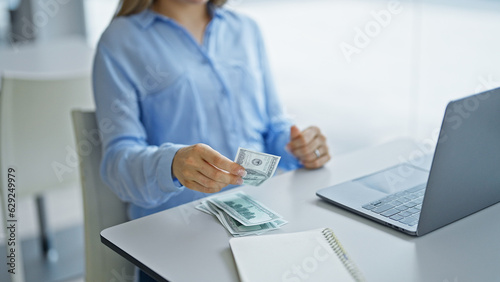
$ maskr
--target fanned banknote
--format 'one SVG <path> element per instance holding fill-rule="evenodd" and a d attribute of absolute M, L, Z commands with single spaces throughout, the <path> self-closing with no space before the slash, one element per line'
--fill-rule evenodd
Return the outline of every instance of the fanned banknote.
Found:
<path fill-rule="evenodd" d="M 232 235 L 236 237 L 252 235 L 259 235 L 272 230 L 279 229 L 280 227 L 288 222 L 283 219 L 278 219 L 271 222 L 266 223 L 252 226 L 245 226 L 231 217 L 221 209 L 211 203 L 207 201 L 203 201 L 197 208 L 204 211 L 216 216 L 221 223 Z"/>
<path fill-rule="evenodd" d="M 264 206 L 264 205 L 243 192 L 236 192 L 234 193 L 211 197 L 201 202 L 196 208 L 203 212 L 214 215 L 229 232 L 235 237 L 253 235 L 259 235 L 269 231 L 275 230 L 287 223 L 280 215 Z"/>
<path fill-rule="evenodd" d="M 258 152 L 253 151 L 239 147 L 235 160 L 235 162 L 239 164 L 245 168 L 247 175 L 243 179 L 243 183 L 249 185 L 258 186 L 268 179 L 272 177 L 277 167 L 280 160 L 279 156 Z"/>
<path fill-rule="evenodd" d="M 236 220 L 246 226 L 258 225 L 282 218 L 283 217 L 273 211 L 243 192 L 234 192 L 236 193 L 224 194 L 218 196 L 210 197 L 206 200 L 215 205 Z"/>

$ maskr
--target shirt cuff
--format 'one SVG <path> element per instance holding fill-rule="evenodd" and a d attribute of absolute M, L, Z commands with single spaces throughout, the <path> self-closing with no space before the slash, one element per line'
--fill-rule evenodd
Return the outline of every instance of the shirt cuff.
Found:
<path fill-rule="evenodd" d="M 289 152 L 286 148 L 286 145 L 289 143 L 290 139 L 290 130 L 286 131 L 285 131 L 280 134 L 276 141 L 277 146 L 276 149 L 276 153 L 281 157 L 279 165 L 280 168 L 286 171 L 294 170 L 302 167 L 302 165 L 294 155 Z"/>
<path fill-rule="evenodd" d="M 170 144 L 165 144 L 160 147 L 161 152 L 162 156 L 158 164 L 157 171 L 157 176 L 159 187 L 163 192 L 177 192 L 183 189 L 184 187 L 177 179 L 172 177 L 172 163 L 175 156 L 178 150 L 187 146 L 188 145 Z"/>

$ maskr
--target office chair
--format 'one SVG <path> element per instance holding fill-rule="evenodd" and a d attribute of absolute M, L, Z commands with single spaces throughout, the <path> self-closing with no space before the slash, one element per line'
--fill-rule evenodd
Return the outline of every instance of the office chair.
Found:
<path fill-rule="evenodd" d="M 86 281 L 132 281 L 134 273 L 134 266 L 129 262 L 101 243 L 100 238 L 100 232 L 106 228 L 127 221 L 126 204 L 119 199 L 102 181 L 100 175 L 99 170 L 101 158 L 101 142 L 99 136 L 96 118 L 94 112 L 86 112 L 75 110 L 72 115 L 80 163 L 80 170 L 84 207 L 85 242 L 86 270 Z"/>

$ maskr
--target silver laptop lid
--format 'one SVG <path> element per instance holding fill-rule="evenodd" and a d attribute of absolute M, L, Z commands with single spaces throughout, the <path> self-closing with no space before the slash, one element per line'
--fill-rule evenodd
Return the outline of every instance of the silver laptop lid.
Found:
<path fill-rule="evenodd" d="M 450 102 L 447 107 L 434 157 L 420 216 L 417 232 L 419 236 L 425 234 L 496 203 L 500 201 L 500 88 L 492 90 Z"/>

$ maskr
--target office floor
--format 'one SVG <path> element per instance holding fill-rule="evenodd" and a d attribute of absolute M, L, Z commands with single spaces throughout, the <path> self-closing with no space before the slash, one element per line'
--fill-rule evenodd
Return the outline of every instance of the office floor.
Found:
<path fill-rule="evenodd" d="M 301 128 L 314 123 L 320 126 L 329 138 L 329 143 L 334 156 L 364 147 L 381 143 L 394 138 L 408 136 L 420 139 L 431 138 L 433 131 L 439 127 L 447 101 L 483 90 L 500 86 L 500 41 L 497 36 L 500 31 L 500 1 L 395 1 L 393 5 L 386 1 L 332 1 L 324 0 L 302 1 L 234 1 L 229 2 L 230 7 L 250 15 L 259 22 L 267 42 L 269 55 L 277 87 L 288 112 Z M 49 223 L 53 230 L 64 230 L 81 227 L 83 221 L 81 195 L 78 187 L 47 194 Z M 18 204 L 23 208 L 18 212 L 21 224 L 20 237 L 26 239 L 34 237 L 38 232 L 33 200 L 23 200 Z M 91 43 L 95 43 L 96 35 L 110 19 L 102 19 L 102 22 L 92 22 Z M 77 277 L 73 281 L 83 281 Z"/>

